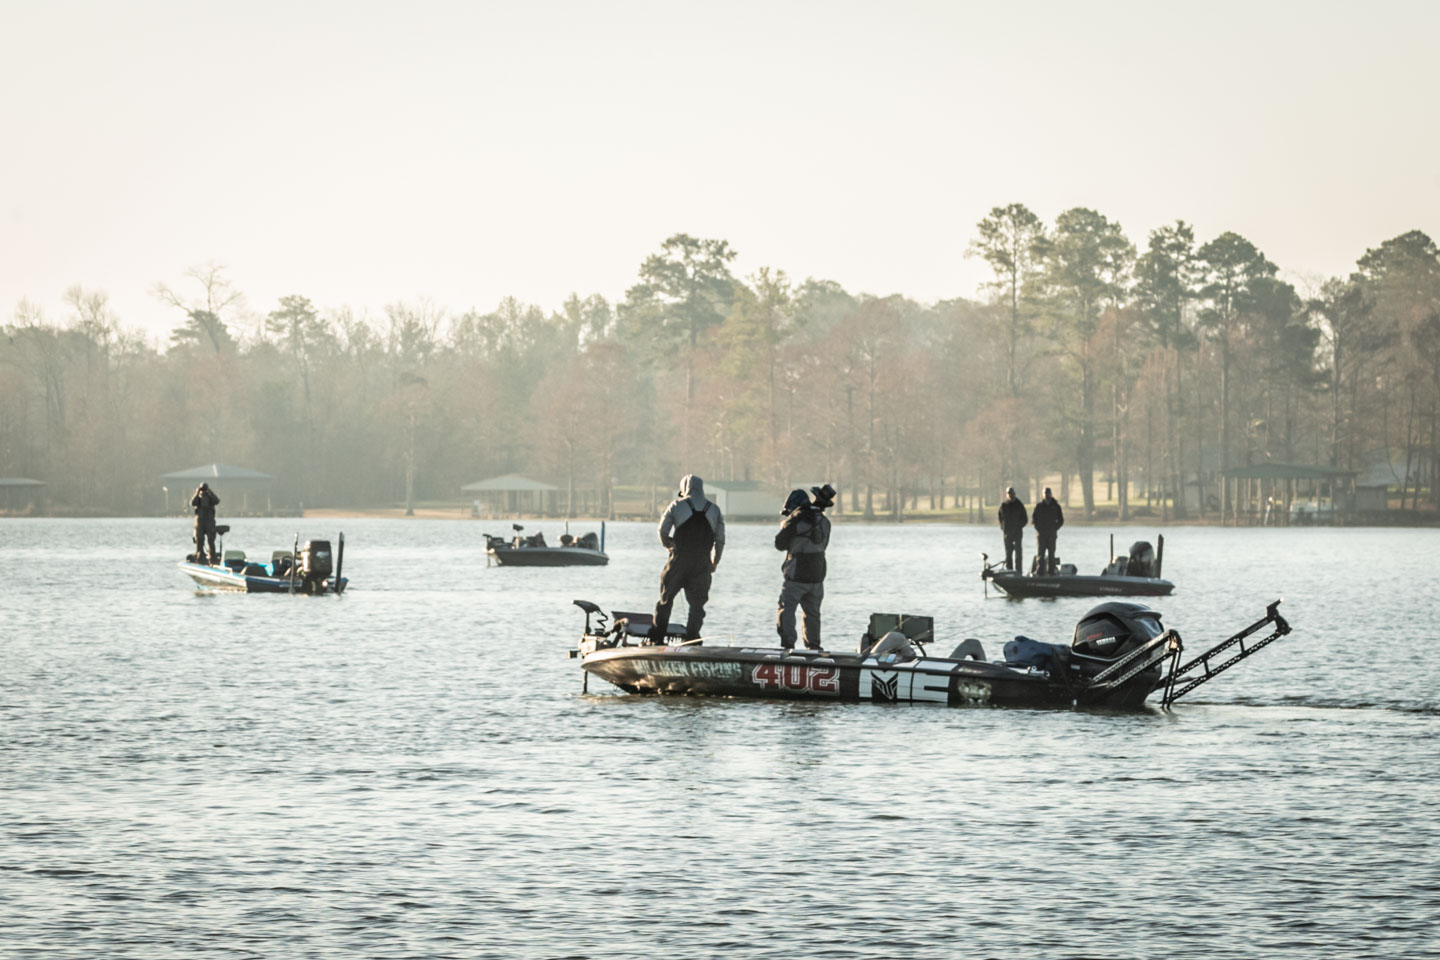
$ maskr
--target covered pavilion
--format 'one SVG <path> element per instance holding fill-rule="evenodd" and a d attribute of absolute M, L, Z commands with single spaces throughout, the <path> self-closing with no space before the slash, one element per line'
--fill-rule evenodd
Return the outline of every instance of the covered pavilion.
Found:
<path fill-rule="evenodd" d="M 176 496 L 181 513 L 188 512 L 188 505 L 195 488 L 204 481 L 221 499 L 223 513 L 249 513 L 249 496 L 257 496 L 257 507 L 263 493 L 266 512 L 272 512 L 271 493 L 272 476 L 255 470 L 216 463 L 163 474 L 160 478 L 165 495 L 167 516 L 171 511 L 172 495 Z"/>
<path fill-rule="evenodd" d="M 4 506 L 5 512 L 12 512 L 15 508 L 14 504 L 18 500 L 28 506 L 34 503 L 41 490 L 46 484 L 42 481 L 19 477 L 0 477 L 0 487 L 4 492 Z"/>
<path fill-rule="evenodd" d="M 555 514 L 559 487 L 516 474 L 508 474 L 464 485 L 460 490 L 474 499 L 477 513 L 493 516 L 517 516 L 525 514 L 548 516 Z"/>
<path fill-rule="evenodd" d="M 1293 505 L 1301 495 L 1318 505 L 1324 504 L 1327 513 L 1345 512 L 1354 508 L 1356 470 L 1268 461 L 1223 471 L 1223 482 L 1231 485 L 1231 516 L 1222 518 L 1222 523 L 1289 526 Z"/>

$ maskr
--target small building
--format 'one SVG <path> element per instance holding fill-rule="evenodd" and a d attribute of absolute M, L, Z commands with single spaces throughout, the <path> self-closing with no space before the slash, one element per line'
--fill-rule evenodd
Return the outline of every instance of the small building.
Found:
<path fill-rule="evenodd" d="M 1388 510 L 1388 486 L 1384 484 L 1356 484 L 1354 491 L 1353 510 L 1358 513 L 1379 513 Z"/>
<path fill-rule="evenodd" d="M 751 481 L 717 481 L 705 483 L 706 496 L 717 504 L 727 520 L 778 520 L 787 495 L 788 491 L 779 491 L 767 485 Z"/>
<path fill-rule="evenodd" d="M 20 509 L 29 509 L 37 502 L 42 489 L 46 484 L 42 481 L 18 477 L 0 478 L 0 489 L 5 493 L 1 502 L 6 513 L 10 513 Z"/>
<path fill-rule="evenodd" d="M 558 487 L 516 474 L 509 474 L 472 483 L 462 486 L 461 491 L 473 498 L 475 505 L 475 514 L 484 516 L 555 515 Z"/>
<path fill-rule="evenodd" d="M 207 483 L 222 501 L 222 513 L 237 514 L 249 513 L 252 508 L 250 498 L 255 498 L 254 508 L 259 509 L 262 502 L 266 513 L 274 512 L 271 503 L 272 476 L 255 470 L 216 463 L 163 474 L 160 478 L 165 497 L 167 515 L 171 513 L 173 503 L 183 513 L 188 512 L 190 500 L 196 487 L 201 483 Z"/>

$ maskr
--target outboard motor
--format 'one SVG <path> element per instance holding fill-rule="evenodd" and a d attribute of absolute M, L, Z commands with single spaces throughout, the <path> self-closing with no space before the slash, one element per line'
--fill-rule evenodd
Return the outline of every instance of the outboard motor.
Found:
<path fill-rule="evenodd" d="M 1150 577 L 1156 576 L 1155 567 L 1155 552 L 1151 544 L 1147 541 L 1139 541 L 1132 544 L 1130 548 L 1127 568 L 1127 572 L 1129 576 Z"/>
<path fill-rule="evenodd" d="M 299 573 L 303 585 L 302 589 L 307 593 L 312 592 L 326 580 L 333 573 L 331 546 L 329 540 L 309 540 L 301 547 Z"/>
<path fill-rule="evenodd" d="M 1164 632 L 1159 612 L 1142 604 L 1122 601 L 1112 601 L 1095 606 L 1077 623 L 1071 648 L 1074 656 L 1102 665 L 1110 663 Z"/>

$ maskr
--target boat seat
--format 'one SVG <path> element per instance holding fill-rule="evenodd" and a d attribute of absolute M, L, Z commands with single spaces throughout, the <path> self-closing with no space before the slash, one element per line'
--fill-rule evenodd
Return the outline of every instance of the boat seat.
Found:
<path fill-rule="evenodd" d="M 967 658 L 982 661 L 986 660 L 983 646 L 979 640 L 974 638 L 967 638 L 957 645 L 951 653 L 949 659 L 959 660 Z"/>
<path fill-rule="evenodd" d="M 224 563 L 228 564 L 232 561 L 244 561 L 246 557 L 245 551 L 236 549 L 237 550 L 225 550 L 223 556 Z"/>
<path fill-rule="evenodd" d="M 867 655 L 882 661 L 891 660 L 903 662 L 915 659 L 915 652 L 908 637 L 901 632 L 897 630 L 886 633 L 873 647 Z"/>
<path fill-rule="evenodd" d="M 611 612 L 612 621 L 617 625 L 623 621 L 625 622 L 625 631 L 627 636 L 647 637 L 653 624 L 653 613 L 633 613 L 615 610 Z"/>
<path fill-rule="evenodd" d="M 1068 648 L 1064 648 L 1059 645 L 1037 641 L 1019 634 L 1004 645 L 1003 652 L 1006 665 L 1014 667 L 1034 667 L 1051 671 L 1063 668 L 1064 659 L 1068 653 Z"/>
<path fill-rule="evenodd" d="M 282 560 L 293 560 L 293 552 L 285 550 L 273 550 L 271 560 L 272 564 L 277 564 Z"/>

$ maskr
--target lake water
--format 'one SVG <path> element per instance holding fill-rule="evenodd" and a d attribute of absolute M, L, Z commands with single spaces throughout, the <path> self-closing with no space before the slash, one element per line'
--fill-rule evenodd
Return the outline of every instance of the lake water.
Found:
<path fill-rule="evenodd" d="M 11 958 L 376 957 L 1089 957 L 1440 957 L 1440 535 L 1436 531 L 1170 528 L 1164 569 L 1179 591 L 1154 603 L 1194 652 L 1256 619 L 1277 596 L 1295 630 L 1166 714 L 630 697 L 594 681 L 586 697 L 572 649 L 584 620 L 571 599 L 642 611 L 653 604 L 663 557 L 650 524 L 610 524 L 606 569 L 487 569 L 481 533 L 509 523 L 451 520 L 238 520 L 227 545 L 267 556 L 295 536 L 347 537 L 344 597 L 200 595 L 174 565 L 189 542 L 185 520 L 0 520 L 0 956 Z M 851 649 L 872 610 L 933 615 L 942 641 L 978 636 L 993 654 L 1015 633 L 1062 641 L 1091 602 L 984 599 L 978 553 L 1002 553 L 997 531 L 937 525 L 835 525 L 825 606 L 827 647 Z M 772 526 L 735 524 L 714 587 L 706 635 L 769 643 L 779 578 Z M 1064 529 L 1060 555 L 1095 573 L 1107 557 L 1107 529 Z M 1122 547 L 1146 531 L 1117 532 Z"/>

